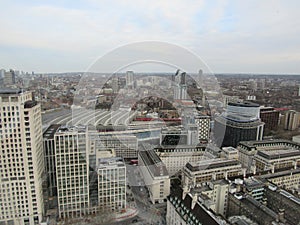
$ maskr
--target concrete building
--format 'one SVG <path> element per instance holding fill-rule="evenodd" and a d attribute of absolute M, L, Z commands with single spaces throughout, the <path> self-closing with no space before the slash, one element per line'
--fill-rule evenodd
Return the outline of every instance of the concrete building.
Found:
<path fill-rule="evenodd" d="M 23 225 L 28 224 L 33 225 L 41 222 L 44 210 L 43 191 L 42 187 L 44 168 L 44 160 L 41 117 L 41 112 L 40 105 L 34 101 L 30 92 L 24 92 L 20 90 L 4 89 L 0 89 L 0 150 L 1 154 L 0 161 L 0 172 L 1 176 L 0 191 L 0 225 L 18 224 Z"/>
<path fill-rule="evenodd" d="M 199 141 L 204 140 L 208 141 L 210 137 L 210 122 L 211 124 L 210 116 L 201 114 L 203 115 L 199 115 L 195 116 L 195 123 L 198 127 L 199 136 Z"/>
<path fill-rule="evenodd" d="M 15 84 L 15 74 L 13 70 L 8 71 L 4 72 L 3 82 L 4 86 L 7 86 Z"/>
<path fill-rule="evenodd" d="M 98 202 L 100 212 L 119 212 L 126 209 L 126 169 L 125 164 L 122 159 L 123 158 L 117 157 L 113 157 L 109 158 L 100 158 L 98 164 Z"/>
<path fill-rule="evenodd" d="M 259 105 L 250 102 L 238 103 L 228 103 L 227 107 L 226 112 L 219 116 L 215 118 L 214 127 L 214 137 L 217 144 L 222 147 L 227 147 L 229 146 L 236 147 L 240 141 L 262 140 L 264 127 L 264 123 L 260 121 L 259 114 Z"/>
<path fill-rule="evenodd" d="M 57 192 L 56 173 L 55 152 L 55 148 L 54 135 L 61 125 L 57 124 L 51 124 L 43 134 L 43 142 L 45 161 L 45 169 L 47 173 L 48 189 L 49 193 L 49 197 L 56 196 L 57 196 Z"/>
<path fill-rule="evenodd" d="M 257 201 L 263 202 L 264 195 L 265 185 L 261 182 L 255 178 L 251 177 L 249 178 L 245 178 L 243 181 L 243 191 L 249 195 Z"/>
<path fill-rule="evenodd" d="M 191 145 L 196 146 L 199 142 L 198 133 L 198 129 L 197 125 L 191 124 L 187 124 L 185 127 L 181 126 L 175 126 L 165 127 L 161 128 L 160 139 L 160 144 L 163 145 Z"/>
<path fill-rule="evenodd" d="M 223 216 L 224 218 L 226 217 L 227 207 L 227 202 L 229 191 L 229 182 L 225 180 L 218 180 L 216 181 L 208 182 L 200 188 L 195 188 L 191 190 L 192 195 L 198 195 L 199 202 L 204 205 L 207 209 L 211 209 L 215 214 Z"/>
<path fill-rule="evenodd" d="M 228 179 L 229 177 L 243 175 L 245 171 L 237 160 L 233 160 L 216 158 L 217 159 L 212 159 L 200 161 L 195 163 L 190 163 L 190 162 L 186 164 L 183 170 L 182 177 L 182 183 L 183 187 L 185 186 L 192 187 L 199 186 L 203 183 L 209 181 L 225 179 Z"/>
<path fill-rule="evenodd" d="M 62 219 L 78 217 L 89 214 L 89 198 L 89 160 L 87 148 L 87 132 L 85 127 L 61 127 L 54 135 L 55 142 L 57 186 L 58 200 L 58 208 L 59 218 Z"/>
<path fill-rule="evenodd" d="M 187 89 L 186 80 L 186 73 L 179 70 L 178 69 L 175 75 L 175 79 L 174 94 L 174 100 L 183 100 L 188 99 Z"/>
<path fill-rule="evenodd" d="M 167 197 L 170 193 L 170 178 L 167 170 L 165 166 L 158 156 L 156 154 L 154 150 L 141 150 L 138 154 L 138 160 L 144 180 L 145 183 L 150 195 L 150 199 L 153 204 L 157 203 L 161 203 L 165 201 Z"/>
<path fill-rule="evenodd" d="M 273 173 L 269 173 L 264 175 L 259 176 L 259 179 L 263 180 L 266 183 L 270 183 L 275 185 L 280 188 L 283 188 L 289 191 L 293 192 L 300 193 L 300 168 L 293 170 L 287 170 Z"/>
<path fill-rule="evenodd" d="M 125 78 L 126 80 L 126 85 L 127 87 L 132 89 L 134 86 L 134 72 L 132 71 L 127 71 L 126 74 Z"/>
<path fill-rule="evenodd" d="M 239 158 L 239 154 L 237 149 L 232 147 L 224 147 L 222 148 L 221 157 L 225 157 L 227 159 L 233 159 L 238 160 Z"/>
<path fill-rule="evenodd" d="M 256 164 L 253 160 L 255 156 L 258 152 L 259 150 L 264 151 L 270 151 L 270 152 L 279 150 L 283 150 L 282 154 L 286 151 L 295 149 L 300 150 L 300 145 L 294 142 L 287 140 L 280 139 L 276 139 L 274 140 L 252 141 L 250 141 L 240 142 L 237 148 L 239 151 L 239 160 L 243 166 L 243 167 L 247 168 L 248 173 L 249 172 L 256 172 Z"/>
<path fill-rule="evenodd" d="M 284 116 L 284 129 L 289 130 L 296 130 L 299 126 L 300 117 L 300 113 L 293 110 L 290 110 L 286 112 Z"/>
<path fill-rule="evenodd" d="M 269 171 L 273 173 L 276 171 L 284 170 L 295 169 L 300 166 L 300 150 L 292 149 L 282 149 L 278 150 L 275 150 L 271 151 L 265 150 L 259 150 L 255 156 L 254 157 L 254 164 L 257 172 L 265 171 Z"/>
<path fill-rule="evenodd" d="M 280 112 L 272 107 L 260 107 L 260 115 L 261 121 L 265 123 L 265 129 L 272 130 L 276 130 L 278 128 L 279 120 L 279 114 Z"/>
<path fill-rule="evenodd" d="M 90 132 L 89 134 L 90 140 L 91 149 L 95 148 L 96 149 L 114 149 L 117 157 L 128 158 L 137 158 L 138 142 L 137 137 L 133 135 L 100 135 L 97 133 Z"/>
<path fill-rule="evenodd" d="M 184 166 L 189 162 L 197 162 L 201 160 L 206 159 L 208 158 L 206 152 L 205 153 L 206 147 L 206 145 L 193 146 L 187 145 L 178 145 L 176 146 L 162 146 L 154 148 L 155 152 L 164 164 L 165 165 L 170 176 L 174 175 L 183 169 Z"/>

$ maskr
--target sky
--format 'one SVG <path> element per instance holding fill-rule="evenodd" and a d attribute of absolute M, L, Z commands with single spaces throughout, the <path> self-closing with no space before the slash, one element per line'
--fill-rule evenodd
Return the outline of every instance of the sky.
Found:
<path fill-rule="evenodd" d="M 296 0 L 227 0 L 160 0 L 155 1 L 139 0 L 78 0 L 26 0 L 15 0 L 8 1 L 0 0 L 0 12 L 1 16 L 0 25 L 0 68 L 21 70 L 35 73 L 86 71 L 96 62 L 111 51 L 135 42 L 152 41 L 171 43 L 192 52 L 201 58 L 208 68 L 215 73 L 263 73 L 286 74 L 300 74 L 300 1 Z M 130 51 L 121 57 L 132 54 Z M 152 51 L 162 50 L 148 48 Z M 146 66 L 145 70 L 152 69 Z M 143 65 L 138 68 L 143 70 Z"/>

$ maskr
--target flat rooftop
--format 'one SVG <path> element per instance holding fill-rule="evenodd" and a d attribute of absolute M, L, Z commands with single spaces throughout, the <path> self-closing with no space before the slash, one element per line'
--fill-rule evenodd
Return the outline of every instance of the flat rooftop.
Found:
<path fill-rule="evenodd" d="M 259 151 L 256 153 L 260 156 L 270 160 L 275 159 L 285 158 L 289 157 L 298 156 L 300 157 L 300 151 L 295 149 L 285 149 L 283 150 L 264 151 Z"/>
<path fill-rule="evenodd" d="M 267 147 L 271 149 L 272 147 L 277 148 L 276 146 L 289 147 L 296 147 L 300 149 L 300 144 L 297 143 L 289 140 L 281 139 L 272 139 L 274 140 L 270 140 L 254 141 L 243 141 L 238 144 L 240 145 L 249 148 L 255 148 L 260 147 L 264 145 L 268 145 L 264 147 Z"/>
<path fill-rule="evenodd" d="M 154 150 L 147 150 L 145 151 L 139 151 L 140 156 L 144 163 L 148 168 L 154 176 L 167 176 L 169 175 L 167 170 L 165 166 L 161 160 L 157 155 Z"/>
<path fill-rule="evenodd" d="M 120 157 L 111 157 L 107 158 L 99 158 L 98 161 L 99 165 L 98 163 L 98 169 L 110 167 L 124 167 L 125 165 L 125 164 L 122 158 Z"/>
<path fill-rule="evenodd" d="M 52 126 L 51 124 L 43 134 L 43 138 L 46 139 L 53 139 L 54 137 L 54 135 L 61 125 L 59 124 L 52 124 Z"/>
<path fill-rule="evenodd" d="M 194 172 L 204 170 L 220 168 L 224 167 L 233 166 L 237 166 L 241 165 L 237 160 L 225 159 L 215 158 L 217 159 L 202 160 L 204 161 L 194 162 L 188 162 L 186 165 L 186 166 L 190 171 Z"/>
<path fill-rule="evenodd" d="M 23 90 L 19 89 L 2 88 L 0 88 L 0 95 L 6 95 L 15 94 L 19 94 L 23 92 Z"/>

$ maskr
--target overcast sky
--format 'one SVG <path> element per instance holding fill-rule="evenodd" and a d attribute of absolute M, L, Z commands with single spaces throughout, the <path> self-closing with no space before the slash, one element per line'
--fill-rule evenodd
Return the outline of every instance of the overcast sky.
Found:
<path fill-rule="evenodd" d="M 116 48 L 130 43 L 148 40 L 163 41 L 181 46 L 200 56 L 213 72 L 270 73 L 295 73 L 300 74 L 300 0 L 284 0 L 280 1 L 258 0 L 232 1 L 194 0 L 159 0 L 155 1 L 141 0 L 130 1 L 122 0 L 118 1 L 108 0 L 53 0 L 49 1 L 31 0 L 8 1 L 0 0 L 1 5 L 0 10 L 1 17 L 0 22 L 0 68 L 40 72 L 86 71 L 96 59 Z"/>

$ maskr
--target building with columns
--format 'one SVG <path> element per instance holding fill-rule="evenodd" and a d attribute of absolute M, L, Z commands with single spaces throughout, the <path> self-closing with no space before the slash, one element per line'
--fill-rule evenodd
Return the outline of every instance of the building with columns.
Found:
<path fill-rule="evenodd" d="M 299 167 L 299 160 L 300 144 L 289 140 L 279 139 L 274 140 L 250 141 L 240 142 L 237 148 L 239 152 L 239 160 L 243 167 L 247 168 L 247 172 L 251 172 L 256 173 L 256 171 L 263 171 L 268 170 L 274 172 L 277 170 L 281 170 L 285 168 L 291 169 L 294 168 Z"/>

